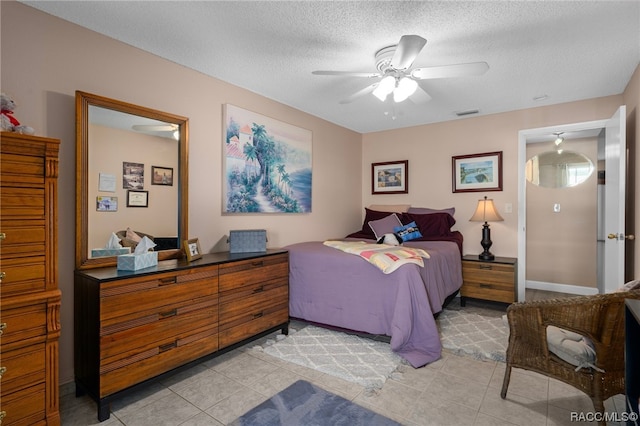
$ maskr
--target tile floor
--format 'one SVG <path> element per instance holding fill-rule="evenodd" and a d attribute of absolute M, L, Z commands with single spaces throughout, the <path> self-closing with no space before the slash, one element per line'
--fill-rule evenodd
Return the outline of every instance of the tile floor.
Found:
<path fill-rule="evenodd" d="M 439 361 L 419 369 L 403 365 L 399 377 L 387 380 L 382 389 L 374 393 L 368 392 L 359 385 L 283 361 L 252 349 L 258 341 L 203 363 L 147 388 L 143 391 L 113 402 L 111 416 L 102 425 L 151 426 L 189 426 L 224 425 L 298 380 L 304 379 L 406 425 L 549 425 L 567 425 L 586 424 L 571 420 L 571 412 L 591 412 L 593 408 L 589 398 L 569 385 L 537 374 L 518 369 L 513 370 L 507 398 L 503 401 L 499 396 L 505 368 L 504 363 L 479 361 L 445 352 Z M 96 404 L 88 397 L 75 398 L 73 383 L 62 386 L 61 409 L 62 426 L 83 426 L 97 424 Z M 606 411 L 624 411 L 624 397 L 619 395 L 605 402 Z M 301 326 L 293 322 L 292 328 Z"/>

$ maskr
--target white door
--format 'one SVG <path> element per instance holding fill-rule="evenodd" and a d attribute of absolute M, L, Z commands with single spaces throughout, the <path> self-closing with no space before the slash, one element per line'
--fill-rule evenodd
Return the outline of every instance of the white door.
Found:
<path fill-rule="evenodd" d="M 626 106 L 621 106 L 610 120 L 606 120 L 605 131 L 605 182 L 602 202 L 604 215 L 603 219 L 604 227 L 604 243 L 603 282 L 598 282 L 599 292 L 608 293 L 615 290 L 624 284 L 625 258 L 625 220 L 626 144 L 625 132 L 626 126 Z"/>

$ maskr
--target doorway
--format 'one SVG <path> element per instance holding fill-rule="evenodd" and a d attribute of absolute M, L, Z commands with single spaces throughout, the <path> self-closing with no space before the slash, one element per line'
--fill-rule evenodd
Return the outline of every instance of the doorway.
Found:
<path fill-rule="evenodd" d="M 560 285 L 556 286 L 555 291 L 579 294 L 590 294 L 598 292 L 610 292 L 613 285 L 620 286 L 624 280 L 624 202 L 626 165 L 625 156 L 619 153 L 625 153 L 625 125 L 626 109 L 622 105 L 611 119 L 524 130 L 519 131 L 518 172 L 518 275 L 517 292 L 519 301 L 525 300 L 525 290 L 527 286 L 527 183 L 526 179 L 527 145 L 545 140 L 553 140 L 554 135 L 562 133 L 570 137 L 597 137 L 601 134 L 605 134 L 603 156 L 607 160 L 606 167 L 607 172 L 606 185 L 602 190 L 597 204 L 598 222 L 604 224 L 598 232 L 605 235 L 616 234 L 615 238 L 607 239 L 605 243 L 607 248 L 597 252 L 598 284 L 596 288 Z M 535 283 L 529 282 L 529 288 L 535 288 Z"/>

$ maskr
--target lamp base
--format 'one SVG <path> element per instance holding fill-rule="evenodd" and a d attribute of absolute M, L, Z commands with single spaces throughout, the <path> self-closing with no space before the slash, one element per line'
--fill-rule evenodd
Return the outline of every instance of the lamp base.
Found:
<path fill-rule="evenodd" d="M 484 252 L 480 254 L 479 253 L 478 258 L 481 260 L 494 260 L 495 258 L 495 257 L 492 253 L 488 252 Z"/>

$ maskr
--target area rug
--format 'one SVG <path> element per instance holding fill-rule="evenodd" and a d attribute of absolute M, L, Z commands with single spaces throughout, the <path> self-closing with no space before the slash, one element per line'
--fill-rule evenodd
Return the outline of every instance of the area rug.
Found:
<path fill-rule="evenodd" d="M 442 347 L 460 355 L 464 355 L 483 360 L 505 361 L 509 332 L 507 323 L 503 318 L 506 310 L 495 307 L 484 306 L 478 302 L 468 302 L 466 307 L 461 307 L 457 297 L 440 313 L 436 320 L 441 336 Z"/>
<path fill-rule="evenodd" d="M 278 339 L 275 343 L 269 342 L 259 349 L 272 356 L 359 384 L 369 389 L 381 388 L 385 382 L 403 361 L 401 357 L 392 351 L 389 343 L 310 325 L 308 325 L 296 332 L 291 331 L 288 336 Z"/>
<path fill-rule="evenodd" d="M 303 380 L 296 382 L 292 385 L 238 418 L 229 425 L 234 426 L 270 426 L 331 425 L 367 426 L 371 425 L 390 426 L 400 425 L 400 424 L 337 395 L 328 392 Z"/>

